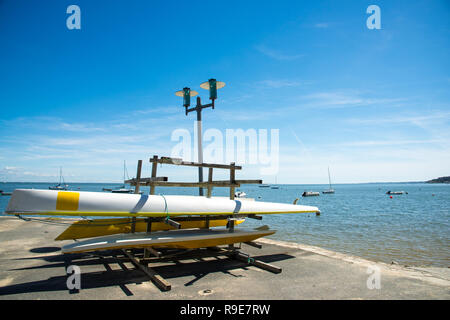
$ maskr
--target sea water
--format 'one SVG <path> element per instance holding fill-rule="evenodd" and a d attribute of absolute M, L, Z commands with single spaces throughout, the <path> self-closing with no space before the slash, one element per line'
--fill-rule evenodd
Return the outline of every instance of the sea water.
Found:
<path fill-rule="evenodd" d="M 321 211 L 321 215 L 309 214 L 293 214 L 265 215 L 262 220 L 248 219 L 238 227 L 254 228 L 265 224 L 278 231 L 268 238 L 316 246 L 335 251 L 362 257 L 370 260 L 390 263 L 394 261 L 400 264 L 412 266 L 427 266 L 450 267 L 450 184 L 400 183 L 371 183 L 369 184 L 334 184 L 335 194 L 323 194 L 313 197 L 301 197 L 303 191 L 322 191 L 328 189 L 328 185 L 277 185 L 279 189 L 263 188 L 256 185 L 248 185 L 237 189 L 245 192 L 249 198 L 253 198 L 258 201 L 266 201 L 286 203 L 293 203 L 294 199 L 299 198 L 298 204 L 317 206 Z M 93 183 L 70 183 L 70 190 L 102 192 L 102 188 L 119 188 L 121 184 Z M 0 190 L 11 192 L 17 188 L 49 189 L 50 183 L 0 183 Z M 178 188 L 156 187 L 156 194 L 169 194 L 198 195 L 198 188 Z M 212 196 L 227 196 L 230 189 L 224 188 L 215 188 Z M 9 197 L 0 195 L 0 213 L 5 211 Z M 396 191 L 405 191 L 409 194 L 386 196 L 387 190 Z M 144 187 L 140 189 L 148 194 L 150 188 Z"/>

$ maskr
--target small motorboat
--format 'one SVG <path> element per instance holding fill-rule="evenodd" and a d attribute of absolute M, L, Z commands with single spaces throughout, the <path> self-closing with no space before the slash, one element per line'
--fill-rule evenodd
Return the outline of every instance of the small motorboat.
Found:
<path fill-rule="evenodd" d="M 68 189 L 68 185 L 63 184 L 65 185 L 57 184 L 59 185 L 51 186 L 50 185 L 49 190 L 66 190 Z"/>
<path fill-rule="evenodd" d="M 111 190 L 112 193 L 134 193 L 134 190 L 122 187 L 123 188 L 115 189 Z"/>
<path fill-rule="evenodd" d="M 397 195 L 408 194 L 408 192 L 402 191 L 390 191 L 390 190 L 385 193 L 388 195 Z"/>
<path fill-rule="evenodd" d="M 239 191 L 235 193 L 235 197 L 238 198 L 242 198 L 246 197 L 246 193 L 242 191 Z"/>
<path fill-rule="evenodd" d="M 303 191 L 302 197 L 317 196 L 321 195 L 320 194 L 320 192 L 309 191 L 305 191 L 304 193 Z"/>

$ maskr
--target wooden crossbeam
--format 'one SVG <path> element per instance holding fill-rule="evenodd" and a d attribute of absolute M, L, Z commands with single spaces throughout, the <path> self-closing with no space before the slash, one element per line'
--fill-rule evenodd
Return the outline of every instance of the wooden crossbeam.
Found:
<path fill-rule="evenodd" d="M 168 181 L 168 177 L 151 177 L 147 178 L 140 178 L 139 181 L 139 185 L 144 186 L 145 186 L 153 182 L 163 182 Z M 137 183 L 138 179 L 134 178 L 127 180 L 125 180 L 125 183 L 132 185 L 137 185 Z"/>
<path fill-rule="evenodd" d="M 253 265 L 259 268 L 275 273 L 281 273 L 282 269 L 276 266 L 255 259 L 241 253 L 242 252 L 235 251 L 232 255 L 232 257 L 236 259 L 241 261 L 246 262 L 251 265 Z"/>
<path fill-rule="evenodd" d="M 259 220 L 262 220 L 262 216 L 258 216 L 254 214 L 250 214 L 249 213 L 248 218 Z"/>
<path fill-rule="evenodd" d="M 209 168 L 230 169 L 231 169 L 232 165 L 221 164 L 201 163 L 196 162 L 184 161 L 182 159 L 176 158 L 164 157 L 158 158 L 152 157 L 154 158 L 150 158 L 150 162 L 155 162 L 163 164 L 168 164 L 186 166 L 202 167 Z M 240 170 L 243 168 L 240 166 L 234 166 L 235 171 L 236 170 Z"/>
<path fill-rule="evenodd" d="M 145 182 L 145 178 L 141 178 L 141 185 L 149 186 L 155 186 L 178 187 L 202 187 L 206 188 L 211 187 L 240 187 L 241 184 L 262 184 L 262 180 L 234 180 L 234 183 L 232 183 L 228 180 L 223 180 L 199 182 L 177 182 L 159 181 L 155 181 Z M 125 182 L 133 186 L 136 180 L 132 179 Z M 152 178 L 147 178 L 150 179 Z"/>
<path fill-rule="evenodd" d="M 177 253 L 168 255 L 162 255 L 158 257 L 147 257 L 139 260 L 143 264 L 157 263 L 166 262 L 177 260 L 177 261 L 195 259 L 213 257 L 222 256 L 226 256 L 232 253 L 232 251 L 220 248 L 214 249 L 210 247 L 208 248 L 204 248 L 188 250 L 184 250 L 184 252 Z"/>
<path fill-rule="evenodd" d="M 143 265 L 137 261 L 135 257 L 129 252 L 126 250 L 122 250 L 122 251 L 128 258 L 132 263 L 147 275 L 149 276 L 151 280 L 159 289 L 163 291 L 167 291 L 171 290 L 171 284 L 169 283 L 152 269 Z"/>
<path fill-rule="evenodd" d="M 165 218 L 164 220 L 164 224 L 165 223 L 177 229 L 180 229 L 181 228 L 181 224 L 169 218 Z"/>
<path fill-rule="evenodd" d="M 262 248 L 262 245 L 259 244 L 255 242 L 251 241 L 247 242 L 244 242 L 244 244 L 260 249 Z"/>
<path fill-rule="evenodd" d="M 229 196 L 231 200 L 234 200 L 235 196 L 235 187 L 233 186 L 231 186 L 231 183 L 236 183 L 235 178 L 235 164 L 236 163 L 232 162 L 230 167 L 230 196 Z"/>

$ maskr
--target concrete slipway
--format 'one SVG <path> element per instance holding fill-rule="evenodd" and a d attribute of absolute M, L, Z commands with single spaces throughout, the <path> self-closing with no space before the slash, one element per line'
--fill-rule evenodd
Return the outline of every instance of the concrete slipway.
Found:
<path fill-rule="evenodd" d="M 257 300 L 272 299 L 450 299 L 450 268 L 416 268 L 375 262 L 310 246 L 261 238 L 262 250 L 242 244 L 242 250 L 263 261 L 281 267 L 282 273 L 274 274 L 226 257 L 200 259 L 161 264 L 152 268 L 172 285 L 172 291 L 162 292 L 151 282 L 145 274 L 120 255 L 115 256 L 113 252 L 100 255 L 62 255 L 59 248 L 68 241 L 58 242 L 53 240 L 66 226 L 23 221 L 14 217 L 0 217 L 0 300 L 15 299 L 167 299 L 253 299 Z M 78 265 L 81 270 L 81 290 L 69 291 L 66 284 L 68 276 L 66 270 L 69 265 Z"/>

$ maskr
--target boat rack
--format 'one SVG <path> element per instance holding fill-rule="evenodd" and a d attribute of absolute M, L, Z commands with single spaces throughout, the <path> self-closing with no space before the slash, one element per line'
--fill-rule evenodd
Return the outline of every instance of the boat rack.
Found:
<path fill-rule="evenodd" d="M 235 180 L 235 170 L 241 170 L 242 166 L 236 166 L 234 162 L 231 162 L 230 165 L 222 164 L 200 163 L 184 161 L 178 158 L 162 157 L 160 158 L 156 155 L 149 159 L 152 164 L 152 172 L 150 178 L 141 178 L 142 160 L 138 160 L 137 177 L 124 182 L 136 187 L 135 193 L 139 193 L 139 186 L 150 186 L 150 194 L 155 194 L 155 186 L 178 187 L 192 187 L 207 188 L 207 198 L 211 197 L 213 187 L 229 187 L 230 191 L 229 196 L 232 201 L 235 197 L 235 188 L 240 186 L 242 184 L 262 184 L 262 180 Z M 168 182 L 168 177 L 157 177 L 157 164 L 165 164 L 181 166 L 186 166 L 204 168 L 208 168 L 208 181 L 192 182 Z M 213 181 L 213 168 L 220 169 L 226 169 L 230 170 L 229 176 L 229 180 L 223 180 Z"/>
<path fill-rule="evenodd" d="M 236 166 L 234 162 L 231 162 L 230 165 L 223 164 L 201 163 L 185 161 L 179 158 L 161 157 L 155 155 L 149 160 L 152 164 L 151 177 L 145 178 L 141 178 L 142 166 L 142 160 L 138 160 L 136 178 L 123 181 L 135 187 L 135 194 L 139 193 L 140 186 L 150 186 L 150 195 L 154 195 L 156 186 L 177 187 L 192 187 L 207 188 L 207 193 L 206 197 L 210 198 L 214 187 L 230 187 L 229 198 L 235 200 L 235 188 L 243 184 L 263 184 L 262 180 L 235 180 L 235 170 L 241 170 L 242 166 Z M 157 164 L 165 164 L 181 166 L 185 166 L 203 168 L 208 168 L 208 182 L 168 182 L 168 177 L 157 177 Z M 218 169 L 226 169 L 230 170 L 229 176 L 229 180 L 225 180 L 213 181 L 213 168 Z M 221 216 L 221 219 L 228 218 L 230 224 L 236 217 L 246 217 L 258 219 L 262 219 L 261 217 L 253 215 L 230 215 L 228 216 Z M 182 226 L 174 219 L 167 218 L 162 221 L 178 229 Z M 136 217 L 132 217 L 132 221 L 131 232 L 134 234 Z M 208 228 L 208 223 L 211 217 L 207 216 L 203 216 L 198 220 L 205 220 Z M 147 231 L 150 232 L 152 219 L 148 219 Z"/>
<path fill-rule="evenodd" d="M 137 250 L 123 249 L 121 250 L 124 255 L 132 264 L 145 273 L 156 286 L 162 291 L 167 291 L 171 290 L 171 284 L 153 269 L 148 265 L 151 263 L 156 263 L 196 259 L 201 260 L 204 258 L 224 256 L 234 260 L 237 260 L 273 273 L 281 273 L 282 269 L 278 267 L 253 258 L 249 255 L 241 252 L 240 247 L 236 247 L 232 244 L 227 247 L 213 247 L 194 249 L 177 249 L 169 250 L 164 253 L 151 248 L 144 249 L 144 253 L 133 253 Z M 254 242 L 243 242 L 246 244 L 260 249 L 263 247 L 259 244 Z M 149 252 L 153 255 L 150 256 L 145 252 Z"/>
<path fill-rule="evenodd" d="M 178 158 L 162 157 L 155 155 L 149 160 L 152 165 L 151 177 L 147 178 L 141 178 L 142 166 L 142 160 L 138 160 L 137 173 L 135 178 L 123 181 L 135 187 L 135 193 L 139 193 L 140 186 L 150 186 L 150 194 L 154 195 L 156 186 L 177 187 L 192 187 L 207 188 L 207 193 L 206 197 L 211 198 L 213 187 L 226 187 L 230 188 L 229 199 L 235 200 L 235 188 L 243 184 L 262 184 L 262 180 L 235 180 L 235 170 L 241 170 L 242 166 L 236 166 L 233 161 L 229 165 L 223 164 L 201 163 L 184 161 Z M 226 256 L 274 273 L 281 273 L 282 269 L 251 257 L 247 254 L 240 252 L 241 247 L 236 247 L 233 243 L 225 247 L 211 247 L 195 249 L 187 249 L 165 250 L 158 251 L 154 248 L 145 248 L 138 255 L 133 252 L 137 250 L 122 250 L 123 254 L 138 268 L 143 271 L 158 288 L 163 291 L 171 290 L 171 285 L 160 275 L 153 269 L 148 266 L 152 263 L 174 261 L 189 259 L 199 259 L 207 257 L 211 257 Z M 202 168 L 208 168 L 208 181 L 190 182 L 168 182 L 168 177 L 157 177 L 157 164 L 164 164 L 195 167 Z M 147 232 L 150 232 L 152 222 L 164 222 L 179 230 L 181 226 L 180 221 L 187 220 L 205 221 L 205 228 L 209 228 L 209 220 L 228 219 L 226 227 L 230 232 L 234 229 L 235 221 L 240 218 L 249 218 L 261 220 L 263 218 L 254 214 L 231 214 L 229 215 L 212 216 L 208 215 L 196 217 L 160 218 L 147 218 Z M 213 169 L 227 169 L 230 171 L 229 176 L 229 180 L 213 181 Z M 261 245 L 254 242 L 245 242 L 245 244 L 251 246 L 261 249 Z M 131 232 L 135 233 L 135 226 L 136 218 L 132 218 L 132 223 Z"/>

